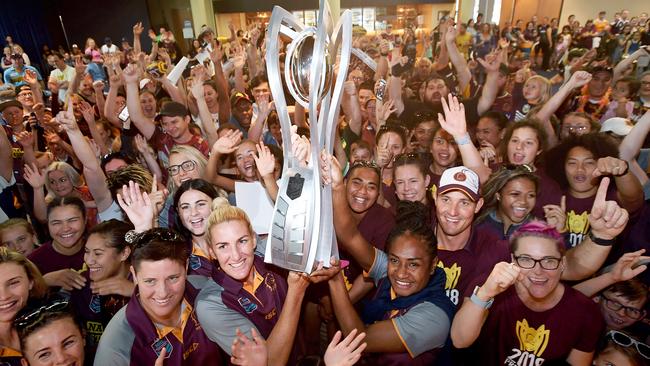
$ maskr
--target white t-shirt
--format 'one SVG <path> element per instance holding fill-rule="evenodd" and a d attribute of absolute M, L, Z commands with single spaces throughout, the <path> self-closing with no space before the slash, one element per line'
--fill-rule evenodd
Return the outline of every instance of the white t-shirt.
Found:
<path fill-rule="evenodd" d="M 76 73 L 74 68 L 66 64 L 66 67 L 63 71 L 58 68 L 54 69 L 50 74 L 50 78 L 54 78 L 60 83 L 66 81 L 69 83 L 71 83 Z M 59 88 L 59 101 L 64 102 L 67 92 L 67 88 Z"/>
<path fill-rule="evenodd" d="M 113 44 L 109 47 L 106 45 L 102 45 L 102 47 L 100 49 L 101 53 L 104 54 L 111 54 L 117 52 L 117 46 L 114 44 Z"/>

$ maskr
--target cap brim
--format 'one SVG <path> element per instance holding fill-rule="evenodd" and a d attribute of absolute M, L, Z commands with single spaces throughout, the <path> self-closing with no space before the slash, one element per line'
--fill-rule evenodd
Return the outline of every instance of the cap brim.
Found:
<path fill-rule="evenodd" d="M 472 201 L 477 202 L 480 198 L 478 195 L 472 192 L 466 187 L 461 185 L 454 184 L 451 184 L 441 187 L 437 190 L 437 194 L 442 194 L 447 193 L 447 192 L 456 190 L 461 192 L 468 196 Z"/>
<path fill-rule="evenodd" d="M 0 112 L 4 111 L 5 109 L 9 107 L 14 106 L 21 109 L 23 108 L 21 103 L 16 100 L 9 100 L 0 103 Z"/>

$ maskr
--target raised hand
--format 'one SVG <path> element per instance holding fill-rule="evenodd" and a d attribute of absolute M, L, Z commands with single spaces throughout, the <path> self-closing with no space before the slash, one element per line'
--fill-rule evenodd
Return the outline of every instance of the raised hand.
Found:
<path fill-rule="evenodd" d="M 453 24 L 447 26 L 447 28 L 446 32 L 444 36 L 447 43 L 455 42 L 456 37 L 458 36 L 458 32 L 456 28 Z"/>
<path fill-rule="evenodd" d="M 317 283 L 327 281 L 331 279 L 338 274 L 341 270 L 341 265 L 339 260 L 331 256 L 329 268 L 324 268 L 323 263 L 319 262 L 316 268 L 309 276 L 312 283 Z"/>
<path fill-rule="evenodd" d="M 622 232 L 629 219 L 629 215 L 626 209 L 620 207 L 616 201 L 606 201 L 607 192 L 610 181 L 609 177 L 604 177 L 601 181 L 592 207 L 589 216 L 589 222 L 591 229 L 591 233 L 597 238 L 609 240 L 613 239 Z"/>
<path fill-rule="evenodd" d="M 23 78 L 25 82 L 29 84 L 29 85 L 33 85 L 38 83 L 38 79 L 37 75 L 33 70 L 29 69 L 25 69 L 25 74 Z"/>
<path fill-rule="evenodd" d="M 376 108 L 376 117 L 378 121 L 385 121 L 389 118 L 391 114 L 396 113 L 397 109 L 393 100 L 388 100 L 387 102 L 381 103 L 377 103 Z"/>
<path fill-rule="evenodd" d="M 352 96 L 357 94 L 357 90 L 354 81 L 348 80 L 344 82 L 344 87 L 343 85 L 344 92 L 348 95 Z"/>
<path fill-rule="evenodd" d="M 521 269 L 513 263 L 499 262 L 494 267 L 488 278 L 479 291 L 479 296 L 482 295 L 488 298 L 493 298 L 506 290 L 516 282 L 522 274 L 521 273 Z"/>
<path fill-rule="evenodd" d="M 76 73 L 80 75 L 84 75 L 86 71 L 87 66 L 84 64 L 82 59 L 80 58 L 82 57 L 75 57 L 74 65 L 75 71 Z"/>
<path fill-rule="evenodd" d="M 141 134 L 139 134 L 134 137 L 135 146 L 139 153 L 143 155 L 153 155 L 153 151 L 145 139 Z"/>
<path fill-rule="evenodd" d="M 648 260 L 650 257 L 641 255 L 646 252 L 644 248 L 635 252 L 626 253 L 617 260 L 609 274 L 614 283 L 629 280 L 635 277 L 647 269 L 647 265 L 638 265 L 640 260 Z"/>
<path fill-rule="evenodd" d="M 256 144 L 257 153 L 254 157 L 256 167 L 260 176 L 264 177 L 268 175 L 273 175 L 275 168 L 275 158 L 268 147 L 261 143 Z"/>
<path fill-rule="evenodd" d="M 311 144 L 308 138 L 301 136 L 297 134 L 297 128 L 295 125 L 291 127 L 292 154 L 292 155 L 300 165 L 306 166 L 310 156 L 311 152 Z"/>
<path fill-rule="evenodd" d="M 296 290 L 304 293 L 310 283 L 310 280 L 308 275 L 304 273 L 300 272 L 290 271 L 287 277 L 288 290 Z"/>
<path fill-rule="evenodd" d="M 191 87 L 190 90 L 193 96 L 196 100 L 204 100 L 205 98 L 203 83 L 203 79 L 199 76 L 198 78 L 192 79 Z"/>
<path fill-rule="evenodd" d="M 331 185 L 333 189 L 343 186 L 343 180 L 342 171 L 339 163 L 337 159 L 332 155 L 323 150 L 320 155 L 321 162 L 320 167 L 322 183 L 326 185 L 329 184 Z"/>
<path fill-rule="evenodd" d="M 139 74 L 138 70 L 137 65 L 133 64 L 129 64 L 123 71 L 122 73 L 124 80 L 127 84 L 131 84 L 133 83 L 137 84 L 139 80 Z"/>
<path fill-rule="evenodd" d="M 241 131 L 237 130 L 231 130 L 227 132 L 215 142 L 210 153 L 214 153 L 222 155 L 229 154 L 235 151 L 238 145 L 241 141 L 243 135 Z"/>
<path fill-rule="evenodd" d="M 559 233 L 564 232 L 566 223 L 566 196 L 563 195 L 560 202 L 560 206 L 551 204 L 543 206 L 546 221 L 550 225 L 554 226 Z"/>
<path fill-rule="evenodd" d="M 120 206 L 133 224 L 136 231 L 141 232 L 145 231 L 153 227 L 153 220 L 155 216 L 155 208 L 148 195 L 146 192 L 141 192 L 139 185 L 130 180 L 128 186 L 124 185 L 121 193 L 117 193 L 117 201 Z"/>
<path fill-rule="evenodd" d="M 24 172 L 23 176 L 28 183 L 35 189 L 38 189 L 44 186 L 46 182 L 46 177 L 44 173 L 40 171 L 35 163 L 30 164 L 32 165 L 24 165 Z"/>
<path fill-rule="evenodd" d="M 133 32 L 134 36 L 139 37 L 142 33 L 144 29 L 143 25 L 142 27 L 142 22 L 137 22 L 133 27 Z"/>
<path fill-rule="evenodd" d="M 252 339 L 250 339 L 238 328 L 236 331 L 236 336 L 231 347 L 231 363 L 235 365 L 250 366 L 267 366 L 268 353 L 266 343 L 263 337 L 261 337 L 254 327 L 251 330 Z"/>
<path fill-rule="evenodd" d="M 55 77 L 50 77 L 48 80 L 47 84 L 47 88 L 54 94 L 58 94 L 59 90 L 59 84 Z"/>
<path fill-rule="evenodd" d="M 244 50 L 242 46 L 237 46 L 232 48 L 232 55 L 231 59 L 234 67 L 237 69 L 241 69 L 244 67 L 246 60 L 246 55 Z"/>
<path fill-rule="evenodd" d="M 441 99 L 444 115 L 438 113 L 438 117 L 441 127 L 455 138 L 460 138 L 467 134 L 466 122 L 464 105 L 458 101 L 458 98 L 449 93 L 448 98 L 449 102 L 446 101 L 444 97 Z"/>
<path fill-rule="evenodd" d="M 58 145 L 62 142 L 61 138 L 58 134 L 58 133 L 50 131 L 51 132 L 46 132 L 44 135 L 45 138 L 47 143 L 50 144 L 54 145 Z"/>
<path fill-rule="evenodd" d="M 271 111 L 275 110 L 275 106 L 273 101 L 269 101 L 271 95 L 267 94 L 263 94 L 257 98 L 258 111 L 258 115 L 265 120 L 271 112 Z"/>
<path fill-rule="evenodd" d="M 394 157 L 392 151 L 388 148 L 390 140 L 390 135 L 383 144 L 377 144 L 376 149 L 375 157 L 376 163 L 380 168 L 384 168 L 388 166 L 392 161 Z"/>
<path fill-rule="evenodd" d="M 324 360 L 326 366 L 350 366 L 355 364 L 360 358 L 363 351 L 367 346 L 367 343 L 362 342 L 366 335 L 364 332 L 357 334 L 357 329 L 353 329 L 347 337 L 340 342 L 342 335 L 340 330 L 336 332 L 325 353 Z"/>
<path fill-rule="evenodd" d="M 163 207 L 166 199 L 168 195 L 168 189 L 158 190 L 158 186 L 157 177 L 154 173 L 152 180 L 152 190 L 148 195 L 154 210 L 154 218 L 157 217 L 159 213 Z"/>
<path fill-rule="evenodd" d="M 68 105 L 67 110 L 59 112 L 56 117 L 57 121 L 62 127 L 66 132 L 71 132 L 79 129 L 74 114 L 74 104 L 71 97 L 68 101 Z"/>
<path fill-rule="evenodd" d="M 33 133 L 28 131 L 22 131 L 17 134 L 15 134 L 15 137 L 18 143 L 25 149 L 33 149 L 35 139 Z"/>
<path fill-rule="evenodd" d="M 94 109 L 89 103 L 85 101 L 81 101 L 79 107 L 85 121 L 91 124 L 95 122 L 95 113 Z"/>
<path fill-rule="evenodd" d="M 484 67 L 487 72 L 498 72 L 499 70 L 500 65 L 500 61 L 497 54 L 495 53 L 491 53 L 487 55 L 485 59 L 479 58 L 477 58 L 478 62 Z"/>
<path fill-rule="evenodd" d="M 606 176 L 615 176 L 613 177 L 621 176 L 627 174 L 628 170 L 628 164 L 626 161 L 614 157 L 608 156 L 597 160 L 597 166 L 592 173 L 593 177 Z"/>
<path fill-rule="evenodd" d="M 486 165 L 488 165 L 490 161 L 496 159 L 497 155 L 496 149 L 493 145 L 486 141 L 482 141 L 480 145 L 479 153 L 485 164 Z"/>
<path fill-rule="evenodd" d="M 578 88 L 583 86 L 590 82 L 592 78 L 592 74 L 586 71 L 576 71 L 576 72 L 572 74 L 570 79 L 569 80 L 570 85 L 574 88 Z"/>

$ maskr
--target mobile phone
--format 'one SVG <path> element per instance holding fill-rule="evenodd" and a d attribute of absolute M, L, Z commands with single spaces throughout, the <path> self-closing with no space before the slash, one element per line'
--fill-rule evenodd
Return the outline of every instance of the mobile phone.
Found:
<path fill-rule="evenodd" d="M 129 114 L 127 106 L 123 106 L 125 107 L 122 109 L 118 115 L 118 117 L 122 122 L 126 122 L 129 118 Z"/>
<path fill-rule="evenodd" d="M 383 79 L 381 79 L 378 81 L 378 85 L 379 84 L 377 88 L 376 95 L 377 100 L 382 101 L 385 93 L 385 89 L 387 84 L 387 81 Z"/>
<path fill-rule="evenodd" d="M 644 258 L 642 259 L 641 259 L 632 266 L 632 269 L 634 269 L 640 266 L 645 265 L 650 265 L 650 258 Z"/>

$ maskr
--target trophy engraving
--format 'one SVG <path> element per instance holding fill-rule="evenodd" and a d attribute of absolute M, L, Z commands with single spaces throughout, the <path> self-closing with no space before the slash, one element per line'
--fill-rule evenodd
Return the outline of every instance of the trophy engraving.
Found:
<path fill-rule="evenodd" d="M 352 45 L 352 30 L 351 13 L 348 9 L 342 14 L 339 22 L 334 27 L 326 0 L 321 0 L 317 27 L 307 27 L 297 21 L 292 14 L 279 6 L 274 7 L 266 36 L 267 51 L 266 60 L 268 79 L 280 122 L 283 137 L 284 165 L 265 252 L 265 261 L 294 271 L 311 272 L 315 261 L 321 261 L 328 267 L 330 256 L 339 256 L 332 220 L 332 199 L 330 187 L 322 187 L 320 182 L 319 155 L 321 150 L 332 152 L 344 83 L 347 73 Z M 301 166 L 292 155 L 291 124 L 283 89 L 283 80 L 293 98 L 309 112 L 311 152 L 306 166 Z M 287 42 L 284 69 L 280 68 L 281 39 Z M 338 64 L 338 74 L 334 75 L 334 64 Z"/>

